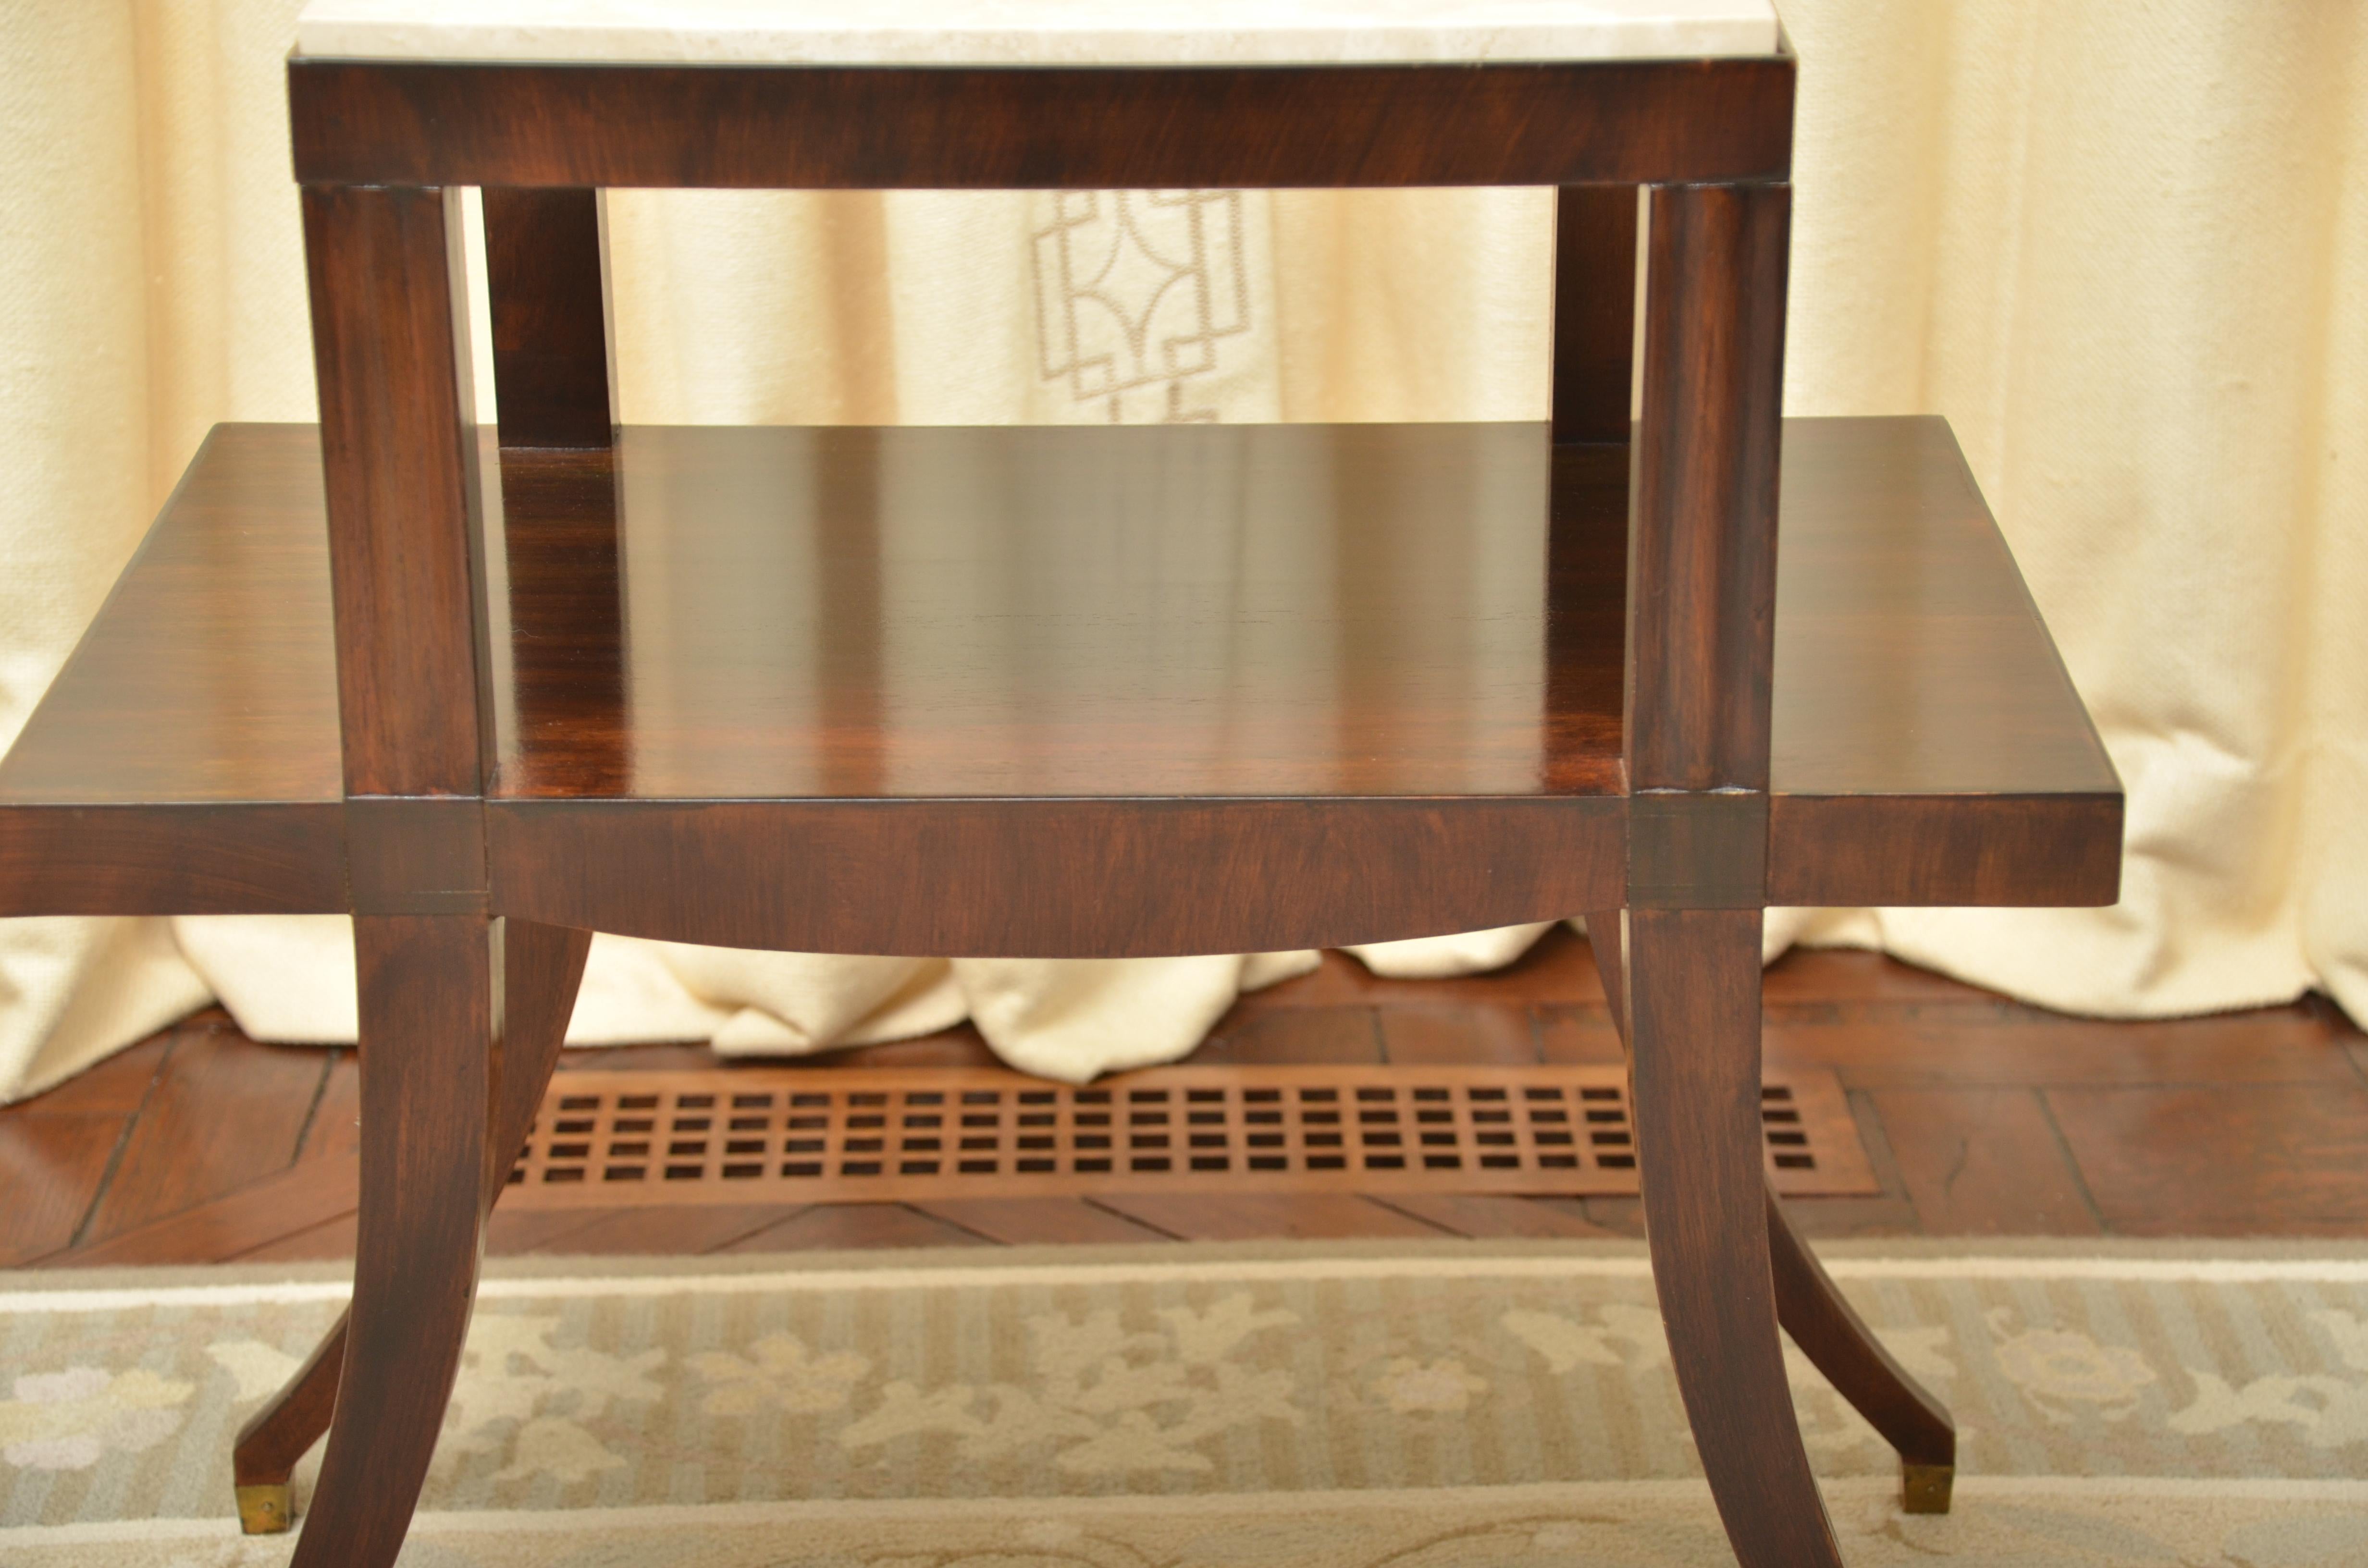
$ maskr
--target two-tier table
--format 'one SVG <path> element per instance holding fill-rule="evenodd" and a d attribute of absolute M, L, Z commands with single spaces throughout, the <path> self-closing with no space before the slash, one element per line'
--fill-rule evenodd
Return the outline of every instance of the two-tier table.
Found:
<path fill-rule="evenodd" d="M 1740 1559 L 1771 1567 L 1838 1561 L 1786 1390 L 1778 1322 L 1903 1454 L 1908 1507 L 1946 1507 L 1954 1449 L 1948 1415 L 1868 1335 L 1765 1190 L 1759 1134 L 1759 946 L 1766 904 L 2103 903 L 2118 881 L 2120 788 L 1947 428 L 1939 419 L 1780 419 L 1794 64 L 1766 0 L 322 0 L 304 14 L 289 84 L 309 262 L 321 424 L 217 427 L 0 772 L 0 914 L 351 912 L 359 974 L 363 1197 L 350 1316 L 239 1439 L 240 1506 L 250 1528 L 288 1528 L 290 1467 L 326 1426 L 330 1442 L 296 1561 L 383 1566 L 396 1554 L 437 1436 L 470 1312 L 484 1214 L 542 1095 L 594 929 L 718 944 L 853 953 L 1142 957 L 1358 943 L 1586 914 L 1625 1039 L 1653 1268 L 1700 1457 Z M 1178 188 L 1452 185 L 1558 187 L 1553 420 L 1529 424 L 916 429 L 643 428 L 614 422 L 599 192 L 617 187 Z M 471 409 L 456 201 L 484 187 L 499 422 L 481 430 Z"/>

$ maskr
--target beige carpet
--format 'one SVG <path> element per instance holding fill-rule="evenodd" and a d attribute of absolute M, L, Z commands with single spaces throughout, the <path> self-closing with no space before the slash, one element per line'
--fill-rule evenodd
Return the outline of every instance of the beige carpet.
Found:
<path fill-rule="evenodd" d="M 1319 1565 L 1673 1565 L 1730 1562 L 1695 1466 L 1640 1251 L 1629 1246 L 1433 1245 L 1110 1249 L 499 1267 L 486 1286 L 454 1409 L 404 1561 L 412 1568 L 723 1568 Z M 2368 1248 L 1886 1244 L 1828 1248 L 1830 1266 L 1889 1344 L 1952 1405 L 1964 1444 L 1956 1512 L 1944 1519 L 1898 1516 L 1890 1453 L 1802 1362 L 1793 1369 L 1804 1427 L 1852 1563 L 2358 1565 L 2368 1551 Z M 230 1523 L 227 1449 L 235 1426 L 326 1326 L 341 1293 L 332 1272 L 0 1276 L 0 1568 L 206 1568 L 284 1562 L 290 1540 L 245 1541 Z"/>

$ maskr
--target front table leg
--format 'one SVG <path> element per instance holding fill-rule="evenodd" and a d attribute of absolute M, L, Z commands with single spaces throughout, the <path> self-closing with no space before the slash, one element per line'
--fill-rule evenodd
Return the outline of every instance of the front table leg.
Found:
<path fill-rule="evenodd" d="M 513 920 L 505 922 L 504 976 L 506 1023 L 493 1062 L 495 1111 L 487 1176 L 487 1207 L 497 1204 L 518 1151 L 528 1139 L 562 1048 L 591 943 L 591 932 Z M 233 1475 L 242 1529 L 250 1535 L 289 1530 L 293 1519 L 290 1481 L 294 1465 L 329 1426 L 344 1360 L 347 1321 L 343 1314 L 297 1373 L 242 1428 L 233 1449 Z"/>
<path fill-rule="evenodd" d="M 1898 1452 L 1902 1466 L 1902 1507 L 1907 1513 L 1944 1514 L 1950 1511 L 1956 1449 L 1954 1425 L 1945 1406 L 1907 1371 L 1850 1304 L 1793 1225 L 1772 1185 L 1768 1185 L 1765 1202 L 1779 1324 L 1834 1387 Z M 1588 930 L 1611 1013 L 1625 1050 L 1629 1040 L 1619 911 L 1587 915 Z"/>
<path fill-rule="evenodd" d="M 478 915 L 358 915 L 355 922 L 359 1000 L 361 1098 L 360 1202 L 354 1290 L 335 1411 L 320 1482 L 293 1558 L 294 1568 L 389 1568 L 401 1549 L 445 1414 L 472 1306 L 484 1228 L 498 924 Z"/>
<path fill-rule="evenodd" d="M 1636 909 L 1628 913 L 1624 997 L 1632 1031 L 1633 1114 L 1653 1270 L 1676 1371 L 1702 1464 L 1735 1551 L 1744 1568 L 1839 1568 L 1839 1552 L 1800 1437 L 1779 1339 L 1762 1173 L 1760 1096 L 1760 911 L 1754 909 L 1688 910 Z"/>

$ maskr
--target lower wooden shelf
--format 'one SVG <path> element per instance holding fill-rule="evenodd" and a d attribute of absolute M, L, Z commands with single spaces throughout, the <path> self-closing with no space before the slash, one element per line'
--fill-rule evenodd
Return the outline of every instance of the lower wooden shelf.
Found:
<path fill-rule="evenodd" d="M 1620 903 L 1628 826 L 1618 761 L 1625 537 L 1624 451 L 1551 448 L 1542 425 L 996 430 L 632 430 L 609 454 L 513 453 L 489 465 L 495 731 L 485 839 L 497 912 L 700 941 L 853 950 L 1139 954 L 1339 944 L 1568 915 Z M 1787 422 L 1778 590 L 1770 903 L 2082 903 L 2115 896 L 2120 786 L 1944 423 L 1907 417 Z M 328 911 L 347 908 L 334 660 L 316 433 L 311 426 L 220 426 L 0 770 L 0 914 Z M 916 885 L 967 894 L 894 902 L 875 890 Z M 710 889 L 756 890 L 729 908 Z"/>

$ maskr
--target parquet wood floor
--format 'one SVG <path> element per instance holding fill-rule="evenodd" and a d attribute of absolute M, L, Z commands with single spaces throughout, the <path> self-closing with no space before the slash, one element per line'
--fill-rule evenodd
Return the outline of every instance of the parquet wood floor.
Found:
<path fill-rule="evenodd" d="M 1766 1051 L 1772 1067 L 1827 1067 L 1839 1075 L 1884 1190 L 1876 1197 L 1796 1200 L 1793 1210 L 1812 1234 L 2322 1235 L 2368 1232 L 2368 1040 L 2325 1000 L 2202 1018 L 2123 1024 L 2065 1018 L 1866 953 L 1788 954 L 1766 977 Z M 188 1263 L 349 1256 L 353 1236 L 356 1079 L 350 1052 L 253 1043 L 218 1010 L 203 1013 L 46 1095 L 0 1112 L 0 1267 Z M 1640 1233 L 1635 1199 L 1322 1194 L 1215 1199 L 1185 1195 L 1019 1198 L 981 1196 L 907 1204 L 721 1205 L 495 1212 L 488 1244 L 497 1254 L 704 1253 L 873 1246 L 1355 1236 L 1578 1236 Z M 1195 1060 L 1207 1062 L 1615 1062 L 1619 1051 L 1585 940 L 1558 931 L 1508 971 L 1447 982 L 1387 982 L 1335 955 L 1315 973 L 1241 1000 Z M 991 1063 L 976 1033 L 963 1028 L 831 1058 L 877 1067 Z M 658 1046 L 569 1053 L 562 1071 L 711 1064 L 703 1047 Z"/>

